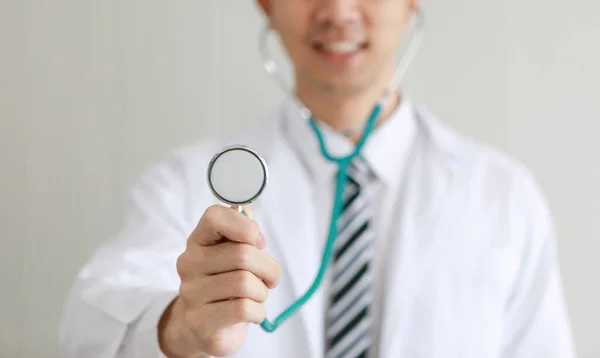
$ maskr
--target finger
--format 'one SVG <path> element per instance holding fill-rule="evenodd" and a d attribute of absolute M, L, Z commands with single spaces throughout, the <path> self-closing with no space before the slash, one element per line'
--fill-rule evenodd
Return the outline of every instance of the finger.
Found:
<path fill-rule="evenodd" d="M 269 291 L 264 282 L 249 271 L 239 270 L 210 276 L 204 276 L 196 283 L 189 284 L 182 283 L 180 295 L 190 302 L 201 305 L 229 299 L 242 298 L 247 298 L 260 303 L 265 302 L 268 296 Z"/>
<path fill-rule="evenodd" d="M 222 301 L 209 304 L 203 306 L 195 313 L 198 317 L 193 316 L 188 318 L 194 322 L 201 320 L 206 325 L 209 332 L 216 332 L 239 323 L 252 323 L 259 324 L 266 318 L 266 312 L 264 304 L 256 302 L 250 299 L 244 298 Z"/>
<path fill-rule="evenodd" d="M 278 261 L 259 249 L 247 244 L 242 244 L 229 241 L 211 246 L 189 246 L 184 253 L 179 256 L 176 264 L 177 272 L 183 281 L 192 281 L 207 275 L 214 275 L 239 270 L 245 270 L 252 273 L 259 278 L 270 288 L 276 287 L 280 279 L 281 271 L 281 267 Z"/>
<path fill-rule="evenodd" d="M 190 263 L 198 274 L 212 275 L 227 272 L 238 270 L 245 270 L 250 272 L 259 278 L 270 288 L 274 288 L 279 283 L 281 269 L 279 262 L 264 252 L 257 248 L 246 244 L 241 244 L 233 242 L 225 242 L 218 245 L 201 248 L 201 254 L 196 255 L 198 261 Z"/>
<path fill-rule="evenodd" d="M 254 246 L 264 245 L 264 238 L 258 227 L 257 223 L 248 217 L 237 212 L 236 210 L 218 205 L 215 205 L 208 208 L 200 220 L 196 228 L 190 237 L 190 241 L 201 246 L 207 246 L 214 245 L 222 241 L 223 238 L 240 243 L 245 243 Z"/>

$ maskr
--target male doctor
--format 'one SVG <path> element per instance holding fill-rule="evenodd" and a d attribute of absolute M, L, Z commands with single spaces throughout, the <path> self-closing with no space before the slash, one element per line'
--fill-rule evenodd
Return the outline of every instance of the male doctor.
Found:
<path fill-rule="evenodd" d="M 177 150 L 143 176 L 132 192 L 124 227 L 114 239 L 103 244 L 79 274 L 68 299 L 61 324 L 60 341 L 65 357 L 192 358 L 222 356 L 250 358 L 341 358 L 386 357 L 461 358 L 570 358 L 575 356 L 557 262 L 556 239 L 549 210 L 530 172 L 507 156 L 459 135 L 400 93 L 393 93 L 387 100 L 376 129 L 350 170 L 333 258 L 325 284 L 301 310 L 271 334 L 257 326 L 265 317 L 274 318 L 305 292 L 314 278 L 320 261 L 329 221 L 337 167 L 322 157 L 316 138 L 293 100 L 283 104 L 260 129 L 229 141 L 210 140 Z M 295 67 L 295 94 L 312 112 L 323 131 L 330 152 L 349 153 L 362 134 L 347 132 L 364 123 L 392 77 L 401 40 L 417 9 L 418 0 L 258 0 L 259 5 L 281 39 Z M 231 143 L 250 145 L 266 159 L 271 174 L 268 188 L 245 216 L 216 202 L 206 183 L 206 167 L 212 155 Z"/>

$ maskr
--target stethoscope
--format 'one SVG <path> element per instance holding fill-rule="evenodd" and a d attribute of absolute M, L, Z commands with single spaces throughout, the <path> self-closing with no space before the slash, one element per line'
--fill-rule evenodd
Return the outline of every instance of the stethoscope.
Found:
<path fill-rule="evenodd" d="M 389 85 L 384 94 L 376 103 L 364 127 L 361 139 L 350 154 L 340 157 L 335 157 L 330 154 L 326 147 L 324 139 L 318 124 L 307 107 L 300 103 L 301 117 L 308 121 L 318 140 L 322 155 L 328 160 L 338 165 L 337 180 L 334 201 L 328 235 L 320 266 L 316 277 L 311 285 L 303 295 L 272 321 L 265 319 L 260 325 L 266 332 L 273 332 L 284 322 L 297 312 L 314 294 L 321 284 L 331 261 L 334 243 L 337 236 L 337 222 L 341 214 L 344 189 L 347 182 L 348 168 L 352 160 L 359 155 L 375 126 L 389 94 L 397 88 L 414 57 L 422 39 L 424 31 L 424 16 L 421 10 L 417 8 L 415 25 L 410 34 L 410 41 Z M 219 200 L 244 214 L 243 206 L 254 202 L 262 193 L 266 187 L 269 179 L 267 163 L 255 150 L 247 146 L 239 145 L 225 147 L 212 158 L 208 166 L 207 175 L 207 180 L 210 190 Z M 259 50 L 265 70 L 275 80 L 282 90 L 290 95 L 294 99 L 298 100 L 286 87 L 268 50 L 267 39 L 270 26 L 266 26 L 261 33 Z"/>

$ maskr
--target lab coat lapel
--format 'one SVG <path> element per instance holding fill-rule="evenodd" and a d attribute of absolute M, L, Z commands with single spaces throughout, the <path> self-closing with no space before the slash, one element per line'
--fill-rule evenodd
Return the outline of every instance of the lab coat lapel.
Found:
<path fill-rule="evenodd" d="M 380 345 L 381 357 L 397 356 L 405 343 L 403 339 L 407 337 L 406 330 L 410 329 L 408 318 L 415 305 L 419 288 L 429 271 L 435 267 L 436 258 L 443 252 L 443 240 L 446 222 L 450 218 L 448 214 L 454 199 L 449 196 L 455 191 L 449 190 L 454 174 L 451 163 L 445 150 L 447 144 L 443 133 L 437 133 L 437 124 L 417 115 L 418 131 L 411 161 L 407 167 L 407 173 L 400 207 L 401 217 L 398 223 L 396 234 L 390 248 L 391 255 L 388 264 L 386 281 L 389 291 L 385 294 L 383 327 Z"/>
<path fill-rule="evenodd" d="M 266 159 L 269 169 L 269 184 L 261 198 L 255 203 L 268 228 L 268 232 L 278 240 L 271 240 L 267 237 L 267 245 L 277 245 L 274 252 L 281 253 L 282 280 L 290 280 L 295 298 L 299 298 L 307 291 L 316 275 L 319 267 L 322 247 L 318 246 L 318 241 L 312 190 L 309 184 L 309 179 L 296 156 L 280 131 L 274 131 L 270 140 L 272 147 L 268 150 Z M 323 327 L 322 316 L 323 308 L 322 291 L 318 289 L 315 294 L 298 313 L 302 320 L 307 338 L 310 345 L 312 357 L 321 357 L 323 349 Z M 272 320 L 282 312 L 268 312 L 268 318 Z M 285 306 L 292 305 L 293 300 Z M 270 137 L 264 135 L 263 140 Z"/>

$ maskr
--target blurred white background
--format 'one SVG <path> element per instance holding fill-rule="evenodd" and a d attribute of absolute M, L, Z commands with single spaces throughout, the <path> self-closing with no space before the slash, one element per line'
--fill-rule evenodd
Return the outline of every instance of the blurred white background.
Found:
<path fill-rule="evenodd" d="M 243 130 L 254 124 L 283 97 L 263 72 L 256 49 L 257 35 L 263 21 L 253 1 L 193 0 L 95 0 L 0 0 L 0 357 L 57 357 L 57 324 L 64 298 L 76 272 L 87 259 L 95 246 L 119 226 L 123 197 L 134 179 L 169 148 L 203 137 Z M 424 2 L 428 24 L 427 36 L 405 83 L 412 100 L 424 104 L 457 130 L 507 151 L 532 169 L 548 197 L 560 235 L 559 248 L 567 299 L 580 358 L 600 358 L 600 140 L 600 2 L 592 0 L 561 1 L 557 0 L 456 0 Z"/>

